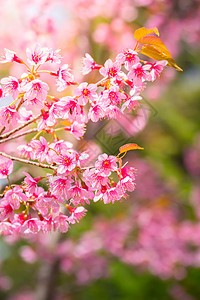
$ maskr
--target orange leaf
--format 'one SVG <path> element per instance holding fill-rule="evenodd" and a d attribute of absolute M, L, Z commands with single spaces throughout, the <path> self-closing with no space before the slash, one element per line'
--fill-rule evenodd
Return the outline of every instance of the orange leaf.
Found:
<path fill-rule="evenodd" d="M 139 149 L 143 150 L 144 148 L 141 147 L 136 144 L 132 143 L 130 144 L 126 144 L 120 147 L 119 150 L 120 154 L 127 152 L 127 151 Z"/>
<path fill-rule="evenodd" d="M 155 45 L 151 45 L 145 44 L 139 52 L 149 57 L 159 61 L 161 60 L 165 60 L 169 62 L 168 63 L 169 66 L 174 68 L 179 71 L 183 71 L 175 62 L 172 57 L 169 51 L 165 49 Z"/>
<path fill-rule="evenodd" d="M 134 38 L 138 41 L 144 37 L 149 34 L 154 33 L 158 36 L 159 36 L 159 32 L 157 28 L 156 27 L 149 29 L 148 29 L 144 27 L 137 29 L 134 34 Z"/>
<path fill-rule="evenodd" d="M 145 44 L 154 45 L 158 48 L 161 47 L 159 48 L 163 48 L 159 50 L 161 50 L 164 49 L 166 54 L 168 53 L 170 57 L 171 55 L 171 54 L 165 45 L 158 37 L 152 36 L 146 36 L 142 38 L 139 41 L 140 44 Z"/>

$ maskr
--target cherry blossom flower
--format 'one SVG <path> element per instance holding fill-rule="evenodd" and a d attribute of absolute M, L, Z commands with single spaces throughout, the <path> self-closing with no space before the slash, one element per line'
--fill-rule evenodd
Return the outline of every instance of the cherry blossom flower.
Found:
<path fill-rule="evenodd" d="M 108 155 L 104 153 L 104 154 L 98 156 L 98 160 L 95 164 L 95 166 L 99 171 L 100 169 L 101 174 L 105 176 L 109 176 L 111 173 L 111 171 L 116 171 L 117 169 L 117 158 L 114 156 L 108 156 Z"/>
<path fill-rule="evenodd" d="M 60 64 L 61 62 L 62 56 L 60 55 L 60 51 L 62 50 L 58 49 L 55 51 L 53 49 L 49 49 L 49 54 L 46 61 L 50 61 L 52 63 Z"/>
<path fill-rule="evenodd" d="M 129 50 L 125 50 L 124 52 L 117 55 L 116 60 L 118 62 L 121 64 L 125 64 L 125 68 L 128 70 L 130 70 L 135 64 L 139 63 L 139 59 L 138 54 L 137 52 L 131 49 L 127 49 Z"/>
<path fill-rule="evenodd" d="M 150 76 L 149 72 L 147 72 L 144 68 L 141 63 L 136 63 L 133 68 L 129 71 L 128 75 L 128 79 L 132 80 L 133 84 L 136 86 L 142 86 L 142 85 L 145 80 L 149 81 L 151 80 L 151 76 Z"/>
<path fill-rule="evenodd" d="M 93 58 L 87 53 L 86 53 L 84 58 L 83 59 L 83 63 L 82 74 L 85 75 L 89 73 L 95 68 L 95 64 L 96 64 Z"/>
<path fill-rule="evenodd" d="M 0 221 L 2 221 L 6 220 L 10 218 L 10 220 L 13 220 L 14 217 L 13 206 L 12 207 L 10 203 L 7 199 L 5 200 L 3 199 L 0 204 Z"/>
<path fill-rule="evenodd" d="M 58 175 L 60 176 L 50 176 L 49 178 L 49 182 L 52 192 L 52 194 L 59 198 L 60 199 L 61 197 L 61 200 L 67 198 L 69 198 L 69 190 L 71 186 L 72 180 L 69 176 L 67 177 L 63 175 Z"/>
<path fill-rule="evenodd" d="M 23 223 L 23 224 L 20 229 L 20 232 L 23 234 L 37 234 L 39 231 L 41 226 L 40 222 L 41 223 L 37 218 L 31 218 L 27 220 Z"/>
<path fill-rule="evenodd" d="M 36 98 L 40 101 L 44 101 L 46 99 L 47 95 L 47 91 L 49 90 L 49 86 L 44 82 L 38 79 L 35 79 L 28 83 L 23 87 L 23 89 L 25 92 L 24 98 L 27 100 L 31 100 Z"/>
<path fill-rule="evenodd" d="M 68 217 L 62 214 L 60 214 L 53 219 L 54 230 L 55 230 L 59 228 L 62 233 L 63 231 L 63 233 L 68 231 L 69 226 L 68 221 Z"/>
<path fill-rule="evenodd" d="M 57 171 L 59 174 L 63 174 L 67 172 L 68 171 L 72 171 L 76 166 L 76 162 L 74 153 L 70 153 L 69 151 L 61 150 L 61 152 L 57 158 L 56 157 L 55 162 L 59 164 Z"/>
<path fill-rule="evenodd" d="M 70 131 L 79 141 L 80 139 L 84 134 L 85 132 L 85 124 L 82 124 L 75 121 L 70 127 Z"/>
<path fill-rule="evenodd" d="M 51 163 L 52 159 L 49 151 L 50 149 L 48 143 L 45 138 L 41 136 L 39 139 L 40 140 L 31 140 L 29 144 L 29 145 L 32 149 L 32 153 L 31 155 L 32 159 L 37 159 L 42 162 L 46 161 L 47 163 Z"/>
<path fill-rule="evenodd" d="M 27 56 L 27 59 L 28 63 L 34 66 L 37 66 L 45 63 L 49 55 L 49 49 L 44 47 L 43 49 L 39 44 L 36 44 L 33 49 L 27 48 L 26 52 Z"/>
<path fill-rule="evenodd" d="M 1 126 L 6 126 L 6 128 L 8 124 L 13 126 L 17 125 L 18 122 L 20 118 L 20 116 L 16 109 L 14 107 L 8 106 L 6 107 L 0 107 L 0 122 Z"/>
<path fill-rule="evenodd" d="M 44 102 L 40 99 L 39 99 L 37 97 L 30 99 L 31 98 L 26 99 L 26 102 L 25 100 L 24 104 L 27 108 L 28 109 L 32 109 L 34 107 L 38 109 L 40 109 L 44 108 Z"/>
<path fill-rule="evenodd" d="M 81 204 L 84 205 L 85 203 L 90 204 L 89 199 L 93 199 L 94 195 L 93 192 L 88 191 L 88 189 L 83 188 L 78 182 L 74 184 L 76 185 L 71 185 L 71 186 L 68 191 L 68 197 L 71 198 L 71 203 L 76 206 Z"/>
<path fill-rule="evenodd" d="M 29 174 L 25 172 L 23 173 L 27 176 L 24 178 L 24 182 L 26 189 L 26 191 L 30 191 L 28 192 L 33 193 L 37 184 L 41 179 L 43 177 L 38 177 L 34 178 Z"/>
<path fill-rule="evenodd" d="M 37 260 L 37 255 L 35 251 L 29 246 L 22 246 L 20 249 L 20 255 L 24 261 L 28 262 L 26 263 L 31 263 L 31 264 L 36 262 Z"/>
<path fill-rule="evenodd" d="M 122 100 L 126 99 L 126 98 L 125 94 L 121 93 L 119 90 L 119 86 L 115 85 L 113 85 L 108 89 L 110 90 L 104 90 L 103 92 L 103 96 L 102 94 L 103 99 L 108 99 L 110 100 L 110 104 L 117 105 L 117 104 L 121 104 Z"/>
<path fill-rule="evenodd" d="M 13 210 L 15 209 L 19 209 L 22 202 L 25 201 L 25 202 L 27 201 L 27 197 L 26 196 L 21 188 L 17 186 L 12 189 L 9 190 L 5 193 L 4 200 L 7 200 L 11 206 Z"/>
<path fill-rule="evenodd" d="M 7 158 L 5 158 L 1 156 L 0 159 L 0 179 L 7 178 L 7 176 L 11 174 L 13 170 L 13 161 Z"/>
<path fill-rule="evenodd" d="M 84 172 L 83 174 L 85 182 L 85 184 L 89 187 L 93 189 L 91 190 L 101 189 L 101 187 L 106 185 L 107 184 L 109 180 L 107 176 L 106 178 L 98 169 L 93 168 L 91 169 L 89 171 L 89 169 Z"/>
<path fill-rule="evenodd" d="M 23 60 L 17 56 L 17 55 L 14 51 L 8 50 L 10 49 L 5 48 L 5 53 L 2 58 L 1 57 L 0 63 L 15 62 L 19 63 L 23 63 Z"/>
<path fill-rule="evenodd" d="M 121 198 L 122 196 L 120 189 L 117 187 L 111 187 L 108 185 L 104 186 L 102 186 L 101 190 L 95 193 L 94 202 L 96 202 L 100 200 L 101 199 L 103 199 L 104 204 L 113 203 Z"/>
<path fill-rule="evenodd" d="M 60 92 L 67 88 L 70 85 L 74 83 L 74 77 L 71 73 L 71 69 L 70 69 L 68 64 L 66 64 L 59 68 L 59 69 L 57 73 L 58 78 L 56 83 L 58 87 L 57 90 Z"/>
<path fill-rule="evenodd" d="M 14 226 L 9 222 L 3 221 L 5 222 L 0 222 L 0 234 L 3 234 L 4 236 L 11 235 L 14 233 Z"/>
<path fill-rule="evenodd" d="M 19 145 L 17 148 L 17 149 L 21 156 L 22 156 L 29 159 L 31 158 L 32 152 L 33 151 L 32 147 L 31 147 L 28 145 Z"/>
<path fill-rule="evenodd" d="M 106 102 L 105 99 L 102 94 L 99 96 L 95 97 L 93 103 L 91 103 L 91 106 L 89 110 L 88 117 L 88 118 L 92 120 L 92 122 L 96 122 L 100 119 L 104 117 L 106 114 L 105 110 L 106 108 L 109 104 L 109 100 L 108 97 Z"/>
<path fill-rule="evenodd" d="M 119 72 L 121 68 L 121 64 L 120 63 L 116 61 L 117 62 L 114 62 L 110 59 L 109 59 L 105 62 L 104 67 L 103 67 L 99 70 L 100 74 L 104 76 L 104 77 L 108 76 L 112 78 L 113 77 L 117 77 Z"/>
<path fill-rule="evenodd" d="M 88 101 L 92 101 L 96 95 L 97 86 L 94 84 L 89 84 L 85 82 L 83 82 L 75 89 L 74 93 L 77 98 L 78 96 L 78 103 L 81 105 L 85 105 Z"/>
<path fill-rule="evenodd" d="M 15 100 L 18 97 L 19 93 L 19 83 L 18 79 L 12 76 L 11 76 L 1 79 L 1 82 L 4 86 L 3 90 L 3 94 L 4 96 L 8 96 L 11 95 Z"/>
<path fill-rule="evenodd" d="M 57 198 L 53 195 L 48 195 L 48 192 L 46 195 L 42 192 L 43 193 L 39 194 L 38 199 L 36 202 L 35 206 L 42 215 L 43 216 L 47 216 L 49 212 L 57 214 L 60 210 L 60 207 L 57 201 Z"/>
<path fill-rule="evenodd" d="M 151 80 L 152 81 L 156 80 L 156 78 L 158 78 L 166 65 L 167 65 L 168 62 L 164 60 L 165 61 L 161 61 L 153 63 L 147 62 L 143 67 L 144 70 L 150 70 Z"/>
<path fill-rule="evenodd" d="M 87 211 L 84 207 L 80 206 L 76 208 L 72 208 L 71 206 L 67 206 L 68 210 L 71 212 L 71 216 L 68 218 L 68 222 L 72 224 L 76 223 L 74 222 L 79 222 L 85 215 Z"/>

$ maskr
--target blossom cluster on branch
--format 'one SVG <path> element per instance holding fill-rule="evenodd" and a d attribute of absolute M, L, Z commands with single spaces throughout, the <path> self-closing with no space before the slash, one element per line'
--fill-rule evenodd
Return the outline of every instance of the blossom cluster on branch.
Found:
<path fill-rule="evenodd" d="M 128 110 L 136 109 L 141 99 L 141 93 L 145 87 L 146 82 L 155 80 L 167 64 L 181 71 L 173 60 L 170 53 L 160 39 L 149 34 L 159 35 L 157 28 L 148 29 L 142 28 L 134 32 L 137 43 L 135 49 L 127 49 L 117 55 L 115 60 L 108 59 L 103 66 L 96 63 L 88 53 L 83 59 L 83 66 L 82 73 L 85 75 L 95 70 L 103 77 L 95 83 L 81 82 L 76 81 L 68 64 L 61 65 L 62 58 L 59 49 L 55 51 L 37 44 L 31 49 L 26 49 L 27 59 L 23 59 L 13 51 L 6 49 L 1 63 L 14 62 L 26 67 L 20 78 L 11 76 L 1 79 L 2 86 L 1 91 L 2 97 L 9 96 L 13 98 L 13 102 L 8 106 L 0 108 L 0 120 L 1 130 L 0 143 L 4 143 L 10 139 L 36 132 L 36 134 L 28 143 L 18 146 L 17 150 L 22 159 L 0 151 L 0 178 L 7 178 L 9 184 L 3 192 L 0 207 L 0 232 L 6 235 L 15 233 L 26 234 L 34 234 L 40 231 L 47 232 L 58 229 L 62 232 L 66 232 L 70 224 L 77 222 L 85 215 L 86 211 L 84 205 L 101 199 L 105 204 L 114 202 L 127 197 L 127 192 L 135 190 L 135 169 L 122 164 L 122 159 L 128 150 L 142 149 L 135 144 L 126 145 L 120 148 L 120 153 L 116 156 L 101 154 L 92 166 L 87 151 L 79 152 L 73 149 L 73 145 L 68 141 L 60 140 L 56 133 L 61 131 L 70 132 L 78 141 L 84 134 L 86 125 L 89 120 L 96 123 L 99 119 L 106 118 L 118 119 Z M 27 173 L 21 185 L 11 184 L 9 177 L 13 169 L 13 160 L 51 170 L 47 175 L 33 178 Z M 50 87 L 43 79 L 44 74 L 48 74 L 53 80 L 51 84 L 56 86 L 59 93 L 68 89 L 72 91 L 70 96 L 54 96 L 49 93 Z M 141 52 L 152 58 L 156 57 L 159 61 L 151 62 L 140 60 L 138 54 Z M 36 127 L 15 136 L 13 134 L 36 122 Z M 47 190 L 37 185 L 43 179 L 49 188 Z M 55 66 L 55 71 L 49 66 L 50 62 Z M 45 65 L 45 69 L 41 68 Z"/>

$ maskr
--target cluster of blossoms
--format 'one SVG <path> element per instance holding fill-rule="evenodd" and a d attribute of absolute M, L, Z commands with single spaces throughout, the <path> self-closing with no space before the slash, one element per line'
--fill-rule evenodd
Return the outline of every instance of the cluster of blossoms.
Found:
<path fill-rule="evenodd" d="M 12 51 L 7 49 L 0 63 L 15 62 L 26 67 L 26 72 L 19 78 L 11 76 L 1 79 L 2 87 L 1 91 L 2 97 L 9 96 L 14 100 L 10 105 L 0 108 L 1 143 L 30 133 L 37 132 L 28 144 L 18 145 L 18 152 L 23 159 L 1 152 L 0 174 L 1 178 L 7 178 L 9 183 L 2 195 L 0 207 L 1 215 L 0 231 L 4 234 L 20 233 L 25 234 L 37 233 L 41 230 L 45 232 L 58 229 L 62 232 L 66 232 L 70 224 L 79 221 L 86 211 L 83 205 L 89 204 L 91 199 L 95 202 L 102 199 L 105 204 L 127 197 L 127 191 L 133 191 L 135 187 L 134 169 L 122 164 L 122 156 L 109 156 L 105 154 L 100 155 L 94 165 L 90 166 L 90 158 L 87 151 L 80 153 L 73 149 L 71 143 L 58 138 L 57 131 L 70 132 L 77 140 L 84 135 L 86 123 L 90 120 L 94 123 L 103 118 L 119 118 L 127 110 L 135 109 L 139 105 L 138 101 L 142 99 L 140 95 L 147 81 L 154 81 L 160 74 L 167 62 L 163 61 L 152 63 L 144 61 L 141 63 L 138 55 L 139 51 L 128 49 L 117 55 L 115 61 L 108 59 L 103 66 L 96 63 L 88 53 L 83 59 L 83 76 L 97 69 L 103 77 L 96 83 L 90 84 L 86 82 L 78 83 L 67 64 L 61 65 L 56 71 L 48 70 L 41 70 L 41 66 L 46 64 L 47 68 L 51 62 L 54 66 L 61 63 L 61 56 L 58 50 L 54 51 L 36 44 L 33 49 L 27 49 L 27 63 Z M 45 177 L 32 178 L 28 173 L 20 186 L 10 184 L 9 176 L 13 168 L 12 159 L 51 170 Z M 58 92 L 62 92 L 69 87 L 74 90 L 71 96 L 57 97 L 48 94 L 49 85 L 40 78 L 47 72 L 55 81 Z M 12 135 L 35 121 L 38 126 L 16 135 Z M 47 191 L 37 185 L 43 178 L 49 186 Z"/>

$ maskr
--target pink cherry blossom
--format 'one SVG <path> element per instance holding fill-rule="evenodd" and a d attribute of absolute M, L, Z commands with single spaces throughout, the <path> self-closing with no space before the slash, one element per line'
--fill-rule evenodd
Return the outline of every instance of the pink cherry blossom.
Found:
<path fill-rule="evenodd" d="M 116 171 L 117 169 L 117 158 L 114 156 L 108 156 L 107 154 L 103 154 L 98 156 L 98 160 L 95 164 L 95 167 L 105 176 L 109 176 L 111 173 L 111 171 Z"/>
<path fill-rule="evenodd" d="M 121 68 L 121 64 L 118 62 L 114 62 L 110 59 L 109 59 L 105 62 L 104 67 L 103 67 L 99 70 L 100 74 L 104 76 L 104 77 L 108 76 L 112 78 L 113 77 L 117 77 L 118 74 Z"/>
<path fill-rule="evenodd" d="M 151 80 L 151 76 L 150 76 L 149 72 L 147 72 L 144 68 L 141 63 L 138 63 L 133 66 L 133 68 L 129 71 L 128 75 L 128 79 L 132 80 L 133 84 L 136 86 L 142 86 L 143 82 L 147 80 L 147 81 Z"/>
<path fill-rule="evenodd" d="M 20 249 L 20 254 L 24 261 L 26 261 L 28 263 L 35 263 L 37 260 L 37 255 L 35 251 L 29 246 L 22 246 Z"/>
<path fill-rule="evenodd" d="M 146 63 L 143 67 L 144 70 L 150 70 L 151 80 L 153 81 L 160 76 L 160 74 L 163 70 L 165 66 L 166 66 L 168 62 L 164 60 L 165 61 L 154 62 L 156 63 L 149 63 L 151 62 Z"/>
<path fill-rule="evenodd" d="M 88 101 L 92 101 L 94 98 L 96 94 L 97 86 L 94 84 L 89 84 L 85 82 L 83 82 L 75 89 L 74 93 L 77 98 L 78 96 L 78 103 L 81 105 L 85 105 Z"/>
<path fill-rule="evenodd" d="M 95 67 L 95 62 L 93 58 L 87 53 L 86 53 L 84 58 L 83 59 L 83 63 L 82 74 L 85 75 L 91 72 Z"/>
<path fill-rule="evenodd" d="M 109 181 L 108 177 L 106 177 L 97 169 L 93 168 L 91 169 L 89 171 L 89 169 L 84 172 L 83 174 L 85 182 L 85 184 L 89 187 L 93 189 L 91 190 L 101 189 L 102 184 L 104 187 L 108 182 Z"/>
<path fill-rule="evenodd" d="M 14 107 L 8 106 L 6 107 L 0 107 L 0 122 L 1 126 L 5 126 L 9 125 L 16 126 L 20 118 L 20 116 L 16 109 Z"/>
<path fill-rule="evenodd" d="M 4 86 L 3 90 L 3 94 L 4 96 L 8 96 L 11 95 L 15 100 L 18 97 L 19 93 L 19 83 L 18 79 L 12 76 L 11 76 L 1 79 L 1 82 Z"/>
<path fill-rule="evenodd" d="M 27 176 L 24 178 L 24 182 L 26 190 L 30 192 L 31 193 L 33 193 L 37 184 L 41 179 L 43 177 L 38 177 L 34 178 L 29 174 L 25 172 L 23 173 Z"/>
<path fill-rule="evenodd" d="M 135 64 L 139 63 L 139 59 L 138 54 L 137 52 L 131 49 L 127 49 L 129 50 L 125 50 L 124 52 L 117 55 L 116 60 L 118 62 L 121 64 L 125 64 L 125 68 L 128 70 L 130 70 Z"/>
<path fill-rule="evenodd" d="M 57 75 L 58 78 L 56 83 L 58 87 L 57 90 L 60 92 L 67 88 L 69 85 L 74 83 L 74 77 L 71 73 L 71 69 L 70 69 L 68 64 L 66 64 L 59 68 Z"/>
<path fill-rule="evenodd" d="M 58 175 L 60 176 L 50 176 L 49 178 L 49 182 L 52 192 L 52 194 L 56 196 L 57 197 L 62 200 L 62 199 L 69 198 L 69 190 L 71 186 L 72 180 L 69 176 L 67 177 L 63 175 Z"/>
<path fill-rule="evenodd" d="M 3 221 L 5 222 L 0 222 L 0 234 L 3 234 L 4 236 L 11 235 L 14 233 L 14 226 L 9 222 Z"/>
<path fill-rule="evenodd" d="M 24 194 L 22 189 L 17 186 L 18 187 L 14 187 L 14 188 L 9 190 L 5 193 L 4 200 L 7 200 L 10 204 L 14 211 L 14 209 L 19 209 L 22 202 L 25 201 L 26 203 L 27 199 L 27 198 L 25 194 Z"/>
<path fill-rule="evenodd" d="M 70 209 L 71 215 L 68 219 L 68 222 L 72 224 L 76 223 L 74 222 L 79 222 L 85 215 L 87 211 L 84 207 L 80 206 L 76 208 L 72 208 L 71 206 L 66 207 L 68 208 L 69 211 Z"/>
<path fill-rule="evenodd" d="M 59 174 L 63 174 L 67 172 L 68 171 L 72 171 L 76 166 L 76 162 L 74 153 L 70 153 L 69 151 L 61 150 L 61 152 L 57 158 L 56 157 L 55 162 L 59 164 L 57 171 Z"/>
<path fill-rule="evenodd" d="M 31 218 L 27 220 L 23 223 L 23 224 L 20 229 L 20 232 L 23 234 L 37 234 L 39 232 L 41 224 L 40 226 L 40 222 L 41 223 L 37 218 Z"/>
<path fill-rule="evenodd" d="M 45 195 L 42 190 L 42 193 L 40 194 L 39 195 L 37 200 L 35 206 L 42 215 L 42 216 L 46 216 L 50 213 L 49 212 L 57 214 L 60 210 L 60 207 L 58 201 L 57 203 L 57 198 L 53 195 L 48 195 L 48 193 Z"/>
<path fill-rule="evenodd" d="M 32 149 L 33 151 L 32 147 L 31 147 L 28 145 L 19 145 L 17 148 L 18 151 L 20 155 L 26 158 L 30 159 L 32 154 Z"/>
<path fill-rule="evenodd" d="M 119 90 L 119 86 L 115 85 L 112 85 L 108 90 L 104 90 L 102 97 L 105 99 L 109 99 L 110 100 L 110 104 L 117 105 L 117 104 L 121 104 L 122 100 L 126 99 L 126 98 L 125 94 L 121 93 Z"/>
<path fill-rule="evenodd" d="M 3 199 L 0 204 L 0 221 L 3 221 L 8 219 L 9 217 L 12 220 L 14 218 L 14 214 L 13 210 L 14 210 L 13 206 L 11 206 L 11 205 L 7 199 L 5 200 Z"/>
<path fill-rule="evenodd" d="M 31 100 L 36 98 L 40 101 L 44 101 L 46 99 L 47 95 L 47 91 L 49 90 L 49 86 L 44 82 L 38 79 L 35 79 L 28 83 L 23 87 L 23 89 L 25 92 L 24 98 L 27 100 Z"/>
<path fill-rule="evenodd" d="M 76 184 L 71 186 L 68 191 L 68 197 L 72 199 L 71 202 L 73 205 L 77 206 L 81 204 L 84 205 L 85 203 L 90 204 L 89 199 L 93 199 L 94 194 L 89 192 L 87 188 L 83 188 L 78 182 Z"/>
<path fill-rule="evenodd" d="M 45 63 L 49 55 L 49 49 L 44 47 L 43 48 L 38 44 L 36 44 L 33 49 L 27 48 L 26 52 L 27 56 L 27 59 L 28 63 L 34 66 L 37 66 Z"/>
<path fill-rule="evenodd" d="M 11 174 L 13 170 L 13 161 L 7 158 L 5 158 L 1 156 L 0 159 L 0 179 L 7 178 L 7 176 Z"/>
<path fill-rule="evenodd" d="M 61 63 L 62 56 L 60 55 L 60 51 L 62 50 L 58 49 L 55 51 L 53 49 L 49 49 L 49 54 L 47 58 L 47 61 L 51 61 L 49 62 L 59 64 Z"/>
<path fill-rule="evenodd" d="M 23 60 L 17 56 L 17 55 L 14 51 L 8 50 L 10 49 L 5 48 L 5 53 L 2 57 L 0 61 L 0 63 L 15 62 L 19 63 L 23 63 Z"/>
<path fill-rule="evenodd" d="M 54 230 L 57 230 L 59 228 L 62 233 L 63 231 L 63 233 L 68 231 L 69 226 L 68 221 L 68 217 L 62 214 L 60 214 L 54 218 L 53 221 L 54 226 Z"/>
<path fill-rule="evenodd" d="M 70 131 L 79 141 L 80 139 L 84 134 L 85 132 L 85 124 L 82 124 L 75 121 L 70 127 Z"/>
<path fill-rule="evenodd" d="M 31 155 L 32 159 L 37 159 L 42 162 L 47 161 L 45 162 L 51 163 L 52 159 L 49 150 L 50 152 L 50 149 L 48 143 L 45 138 L 41 136 L 39 139 L 40 140 L 31 140 L 29 144 L 29 145 L 32 149 L 32 153 Z"/>

